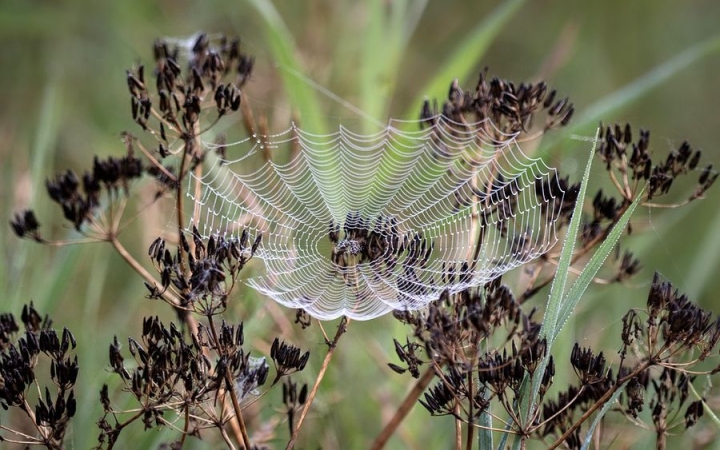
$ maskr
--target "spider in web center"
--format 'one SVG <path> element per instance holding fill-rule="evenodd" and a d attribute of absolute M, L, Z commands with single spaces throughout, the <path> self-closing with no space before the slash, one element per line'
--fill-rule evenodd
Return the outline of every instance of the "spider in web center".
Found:
<path fill-rule="evenodd" d="M 399 225 L 397 219 L 391 216 L 378 216 L 374 223 L 368 218 L 363 218 L 359 212 L 348 212 L 342 230 L 342 238 L 340 223 L 330 222 L 328 237 L 332 246 L 330 258 L 336 268 L 335 272 L 341 275 L 348 286 L 357 286 L 359 277 L 358 270 L 362 265 L 368 265 L 375 276 L 387 276 L 393 272 L 397 266 L 401 265 L 406 275 L 411 275 L 415 268 L 424 266 L 433 250 L 433 244 L 416 233 L 402 233 L 399 229 Z"/>

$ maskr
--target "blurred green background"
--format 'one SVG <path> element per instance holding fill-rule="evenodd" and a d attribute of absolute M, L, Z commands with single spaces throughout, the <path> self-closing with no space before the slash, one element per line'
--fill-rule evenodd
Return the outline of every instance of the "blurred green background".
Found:
<path fill-rule="evenodd" d="M 598 122 L 628 122 L 652 130 L 651 148 L 663 155 L 686 139 L 704 151 L 705 162 L 720 162 L 720 3 L 710 0 L 588 1 L 438 1 L 434 2 L 264 1 L 21 1 L 5 0 L 0 5 L 0 155 L 2 159 L 0 203 L 7 224 L 15 211 L 33 206 L 46 233 L 65 238 L 75 236 L 60 220 L 61 213 L 45 198 L 44 179 L 68 167 L 80 172 L 90 167 L 93 155 L 120 154 L 125 150 L 118 136 L 124 130 L 141 133 L 131 119 L 124 70 L 143 61 L 151 66 L 151 44 L 158 37 L 188 37 L 199 30 L 240 36 L 245 50 L 256 57 L 256 71 L 246 90 L 255 108 L 268 114 L 273 131 L 285 129 L 294 115 L 309 130 L 341 124 L 359 131 L 369 128 L 369 122 L 315 88 L 295 70 L 384 123 L 390 118 L 416 118 L 416 104 L 425 96 L 444 98 L 451 79 L 458 77 L 465 88 L 474 88 L 478 71 L 487 66 L 491 74 L 517 81 L 543 79 L 576 104 L 575 128 L 554 133 L 541 145 L 548 164 L 577 179 L 589 151 L 588 144 L 569 135 L 593 136 Z M 89 448 L 94 442 L 99 411 L 96 393 L 108 376 L 105 359 L 112 336 L 138 335 L 142 316 L 158 314 L 170 321 L 173 315 L 166 306 L 146 300 L 143 284 L 104 243 L 53 249 L 17 240 L 6 225 L 0 228 L 4 256 L 0 279 L 4 294 L 2 311 L 19 313 L 21 304 L 32 299 L 40 310 L 54 315 L 57 327 L 68 326 L 78 338 L 82 374 L 78 389 L 81 407 L 74 424 L 71 448 Z M 658 270 L 705 307 L 720 313 L 720 194 L 716 185 L 706 199 L 680 209 L 641 211 L 633 222 L 636 230 L 629 242 L 646 267 L 628 286 L 595 288 L 578 313 L 567 341 L 601 342 L 630 304 L 641 305 L 654 270 Z M 393 413 L 411 382 L 387 369 L 386 362 L 395 362 L 391 337 L 403 337 L 403 329 L 388 316 L 368 323 L 354 323 L 329 371 L 301 441 L 308 448 L 366 447 Z M 448 448 L 453 429 L 451 420 L 432 418 L 419 406 L 389 445 L 393 448 Z M 277 330 L 263 302 L 237 307 L 250 341 L 262 355 Z M 317 327 L 304 332 L 291 328 L 287 337 L 314 351 L 313 363 L 298 379 L 312 381 L 323 351 Z M 133 230 L 122 239 L 140 259 L 159 230 Z M 283 405 L 277 389 L 262 400 L 261 418 Z M 153 432 L 141 434 L 139 427 L 134 438 L 145 449 L 168 436 Z M 651 438 L 650 433 L 631 428 L 637 439 Z M 279 429 L 277 443 L 285 442 L 285 425 Z M 292 318 L 292 312 L 275 308 L 272 312 Z M 611 337 L 607 345 L 615 349 L 618 341 Z M 201 442 L 192 441 L 193 447 L 210 448 Z M 598 178 L 606 176 L 598 164 Z"/>

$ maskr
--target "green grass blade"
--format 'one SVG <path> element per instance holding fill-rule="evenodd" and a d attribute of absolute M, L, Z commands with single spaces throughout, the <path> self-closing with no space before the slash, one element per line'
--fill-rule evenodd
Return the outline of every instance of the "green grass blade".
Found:
<path fill-rule="evenodd" d="M 557 327 L 565 291 L 565 288 L 580 225 L 582 218 L 582 211 L 596 146 L 599 130 L 597 130 L 593 147 L 588 159 L 581 183 L 580 188 L 570 224 L 569 224 L 555 276 L 551 285 L 542 326 L 539 337 L 547 339 L 547 355 L 541 361 L 533 376 L 530 391 L 524 391 L 519 397 L 519 402 L 522 412 L 521 417 L 529 422 L 534 413 L 536 400 L 539 393 L 540 385 L 551 354 L 551 349 L 554 339 L 558 332 Z"/>
<path fill-rule="evenodd" d="M 267 26 L 267 37 L 274 57 L 280 69 L 284 87 L 292 105 L 302 113 L 300 119 L 302 128 L 314 134 L 325 135 L 329 133 L 329 128 L 325 120 L 312 83 L 308 82 L 296 57 L 296 50 L 294 40 L 290 32 L 272 3 L 268 0 L 249 0 L 250 4 L 254 6 L 264 19 Z M 346 214 L 347 208 L 342 196 L 333 195 L 344 190 L 342 178 L 324 178 L 317 180 L 319 194 L 323 197 L 328 209 L 337 221 Z M 309 165 L 317 167 L 334 167 L 337 172 L 341 171 L 340 155 L 336 152 L 327 152 L 319 157 L 307 159 Z"/>
<path fill-rule="evenodd" d="M 492 417 L 490 413 L 490 405 L 488 405 L 487 409 L 481 413 L 478 422 L 480 426 L 486 428 L 478 428 L 478 440 L 479 450 L 493 450 L 493 433 L 491 429 L 493 424 Z M 484 397 L 487 401 L 490 395 L 489 391 L 486 391 Z"/>
<path fill-rule="evenodd" d="M 362 99 L 361 108 L 366 114 L 376 119 L 381 123 L 385 123 L 393 94 L 398 81 L 399 66 L 408 43 L 427 4 L 427 0 L 417 1 L 400 0 L 392 2 L 388 5 L 379 0 L 371 0 L 368 7 L 368 25 L 365 34 L 363 53 L 363 62 L 360 69 L 361 73 Z M 374 124 L 367 123 L 366 128 L 370 131 L 369 126 Z"/>
<path fill-rule="evenodd" d="M 497 450 L 505 450 L 506 448 L 507 442 L 510 435 L 511 421 L 507 423 L 506 428 L 507 432 L 503 433 L 498 444 Z M 483 450 L 482 447 L 481 450 Z"/>
<path fill-rule="evenodd" d="M 547 346 L 548 356 L 542 360 L 533 377 L 532 392 L 526 407 L 524 417 L 529 418 L 532 414 L 539 390 L 541 380 L 547 366 L 552 346 L 557 337 L 602 265 L 624 233 L 628 223 L 637 206 L 641 202 L 644 189 L 639 192 L 637 198 L 628 208 L 590 259 L 575 282 L 570 287 L 566 296 L 562 287 L 566 282 L 569 269 L 572 252 L 577 234 L 577 228 L 573 229 L 574 225 L 578 227 L 581 215 L 578 207 L 585 195 L 584 189 L 589 175 L 590 161 L 582 182 L 582 186 L 562 251 L 557 273 L 550 294 L 541 332 L 541 336 L 547 339 Z M 561 287 L 555 289 L 556 284 Z"/>
<path fill-rule="evenodd" d="M 279 13 L 270 0 L 247 0 L 254 7 L 265 21 L 267 37 L 273 57 L 280 69 L 281 78 L 287 94 L 292 105 L 303 113 L 301 117 L 303 128 L 317 134 L 326 134 L 327 128 L 315 90 L 302 77 L 304 71 L 296 57 L 296 48 L 294 39 Z"/>
<path fill-rule="evenodd" d="M 583 295 L 604 262 L 613 250 L 617 243 L 624 233 L 630 219 L 635 209 L 643 200 L 642 196 L 644 188 L 637 195 L 637 197 L 624 213 L 603 242 L 594 253 L 582 271 L 580 275 L 570 288 L 566 297 L 562 304 L 558 320 L 552 340 L 553 342 L 567 321 Z"/>
<path fill-rule="evenodd" d="M 620 89 L 587 107 L 583 113 L 579 115 L 561 132 L 544 138 L 540 155 L 547 154 L 559 140 L 571 133 L 578 133 L 591 127 L 595 127 L 599 121 L 607 118 L 609 114 L 626 107 L 666 81 L 672 76 L 694 63 L 712 54 L 720 51 L 720 34 L 692 46 L 649 71 Z"/>
<path fill-rule="evenodd" d="M 624 388 L 619 388 L 603 406 L 599 412 L 596 415 L 589 427 L 581 449 L 582 450 L 587 450 L 589 447 L 592 440 L 593 434 L 595 429 L 604 416 L 615 403 L 621 394 L 624 390 Z"/>
<path fill-rule="evenodd" d="M 361 74 L 362 100 L 361 109 L 370 116 L 377 119 L 381 119 L 387 90 L 386 79 L 384 79 L 385 69 L 392 59 L 393 49 L 397 44 L 394 39 L 388 39 L 387 32 L 387 17 L 385 13 L 383 2 L 379 0 L 372 0 L 367 2 L 368 16 L 365 34 L 362 63 L 360 68 Z"/>
<path fill-rule="evenodd" d="M 418 118 L 424 98 L 445 98 L 451 81 L 456 78 L 464 80 L 475 70 L 478 62 L 482 58 L 492 42 L 508 21 L 526 0 L 509 0 L 502 3 L 483 21 L 474 28 L 467 37 L 459 40 L 461 44 L 448 60 L 438 65 L 443 69 L 436 73 L 432 80 L 419 90 L 420 96 L 401 117 L 405 119 L 414 119 Z"/>
<path fill-rule="evenodd" d="M 556 334 L 558 319 L 565 294 L 565 290 L 570 267 L 577 237 L 582 219 L 582 212 L 587 189 L 588 182 L 596 148 L 599 130 L 597 130 L 592 150 L 589 156 L 583 176 L 577 200 L 564 242 L 560 258 L 558 262 L 558 267 L 552 282 L 551 286 L 540 335 L 548 340 L 548 352 Z"/>
<path fill-rule="evenodd" d="M 34 138 L 31 150 L 30 172 L 32 181 L 32 192 L 36 193 L 32 199 L 32 208 L 38 212 L 43 212 L 51 207 L 49 198 L 44 195 L 45 189 L 44 181 L 46 176 L 47 167 L 54 156 L 54 144 L 59 132 L 60 118 L 60 106 L 63 100 L 58 77 L 52 77 L 44 86 L 39 114 L 33 134 Z M 40 253 L 39 247 L 28 240 L 20 240 L 11 231 L 6 221 L 5 225 L 0 233 L 0 242 L 7 243 L 8 248 L 11 252 L 5 260 L 5 267 L 0 272 L 0 286 L 6 286 L 11 293 L 5 304 L 10 310 L 15 311 L 28 300 L 25 296 L 29 292 L 25 289 L 16 289 L 15 286 L 24 286 L 24 281 L 29 286 L 34 286 L 33 280 L 49 275 L 45 266 L 35 266 L 27 263 Z M 12 185 L 13 176 L 10 172 L 4 171 L 3 186 L 8 194 L 15 191 L 18 187 Z M 5 170 L 22 170 L 15 164 L 5 166 Z M 6 211 L 7 217 L 18 211 Z M 39 219 L 42 223 L 46 218 L 40 214 Z M 11 197 L 7 195 L 6 200 L 10 201 Z M 10 158 L 12 163 L 16 158 Z"/>

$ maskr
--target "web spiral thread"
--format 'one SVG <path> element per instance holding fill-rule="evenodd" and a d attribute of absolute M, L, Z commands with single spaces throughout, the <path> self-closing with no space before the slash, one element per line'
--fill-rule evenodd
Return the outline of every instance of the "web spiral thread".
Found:
<path fill-rule="evenodd" d="M 331 135 L 315 135 L 295 127 L 263 140 L 255 137 L 223 146 L 240 158 L 216 161 L 201 178 L 191 177 L 187 192 L 195 204 L 194 224 L 202 235 L 239 236 L 245 229 L 252 235 L 263 233 L 262 243 L 255 256 L 264 262 L 265 274 L 247 280 L 250 286 L 285 306 L 303 309 L 318 319 L 327 320 L 343 316 L 364 321 L 394 310 L 416 310 L 437 299 L 444 289 L 451 293 L 487 282 L 545 253 L 557 240 L 555 226 L 562 190 L 549 188 L 556 181 L 555 172 L 539 160 L 524 156 L 515 135 L 504 135 L 488 121 L 461 125 L 439 115 L 432 125 L 417 131 L 403 131 L 396 121 L 377 134 L 361 135 L 342 127 Z M 250 156 L 262 153 L 263 144 L 275 149 L 290 144 L 300 149 L 288 164 L 266 163 L 259 169 L 250 172 L 243 170 Z M 198 196 L 194 185 L 202 185 Z"/>

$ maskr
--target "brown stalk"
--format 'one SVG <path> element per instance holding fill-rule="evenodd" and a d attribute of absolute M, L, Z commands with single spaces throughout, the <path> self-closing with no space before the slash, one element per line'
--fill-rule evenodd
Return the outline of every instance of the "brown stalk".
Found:
<path fill-rule="evenodd" d="M 346 332 L 349 319 L 343 316 L 332 341 L 327 341 L 328 349 L 313 386 L 308 396 L 305 404 L 298 419 L 297 424 L 286 447 L 286 450 L 294 448 L 295 442 L 309 410 L 318 391 L 319 385 L 323 378 L 337 346 L 337 344 L 341 336 Z"/>
<path fill-rule="evenodd" d="M 596 411 L 600 408 L 611 398 L 614 393 L 630 380 L 641 373 L 652 365 L 652 361 L 645 361 L 632 372 L 619 380 L 599 399 L 571 426 L 567 429 L 563 435 L 555 441 L 552 445 L 548 447 L 548 450 L 552 450 L 558 447 Z"/>
<path fill-rule="evenodd" d="M 417 381 L 411 390 L 410 390 L 392 418 L 376 438 L 371 447 L 371 450 L 379 450 L 385 447 L 389 439 L 395 432 L 401 423 L 416 403 L 420 396 L 425 390 L 435 376 L 435 369 L 430 365 Z"/>
<path fill-rule="evenodd" d="M 260 134 L 259 138 L 262 146 L 262 150 L 263 158 L 265 162 L 272 162 L 272 156 L 270 152 L 269 130 L 269 126 L 266 114 L 260 114 L 258 121 L 258 126 Z"/>
<path fill-rule="evenodd" d="M 243 444 L 246 450 L 250 450 L 251 448 L 250 440 L 244 420 L 242 415 L 242 411 L 233 385 L 233 381 L 230 377 L 229 371 L 226 368 L 223 375 L 226 385 L 226 391 L 230 396 L 234 411 L 235 411 L 235 418 L 238 423 L 241 436 L 240 440 Z M 210 329 L 219 354 L 221 348 L 218 344 L 219 340 L 212 316 L 208 316 L 208 320 Z"/>
<path fill-rule="evenodd" d="M 249 102 L 249 99 L 242 88 L 240 91 L 241 101 L 240 105 L 242 113 L 243 124 L 245 129 L 249 136 L 256 136 L 256 128 L 252 108 Z"/>
<path fill-rule="evenodd" d="M 473 387 L 473 375 L 471 371 L 468 375 L 468 398 L 470 399 L 469 406 L 469 411 L 468 416 L 470 421 L 474 423 L 473 414 L 474 416 L 473 407 L 474 400 Z M 466 450 L 472 450 L 474 437 L 474 426 L 468 426 L 467 435 Z M 473 365 L 477 364 L 476 358 L 473 358 Z M 475 345 L 472 347 L 476 348 L 477 346 Z M 473 352 L 476 354 L 478 352 Z"/>
<path fill-rule="evenodd" d="M 462 420 L 458 417 L 460 417 L 460 405 L 458 402 L 455 406 L 455 450 L 462 450 Z"/>
<path fill-rule="evenodd" d="M 154 286 L 156 285 L 156 280 L 124 247 L 114 234 L 109 237 L 109 241 L 117 252 L 126 262 L 126 263 L 150 284 Z M 193 316 L 189 314 L 184 314 L 183 318 L 191 333 L 197 333 L 198 324 Z M 176 307 L 180 307 L 180 300 L 168 291 L 162 294 L 162 295 L 165 300 Z"/>

